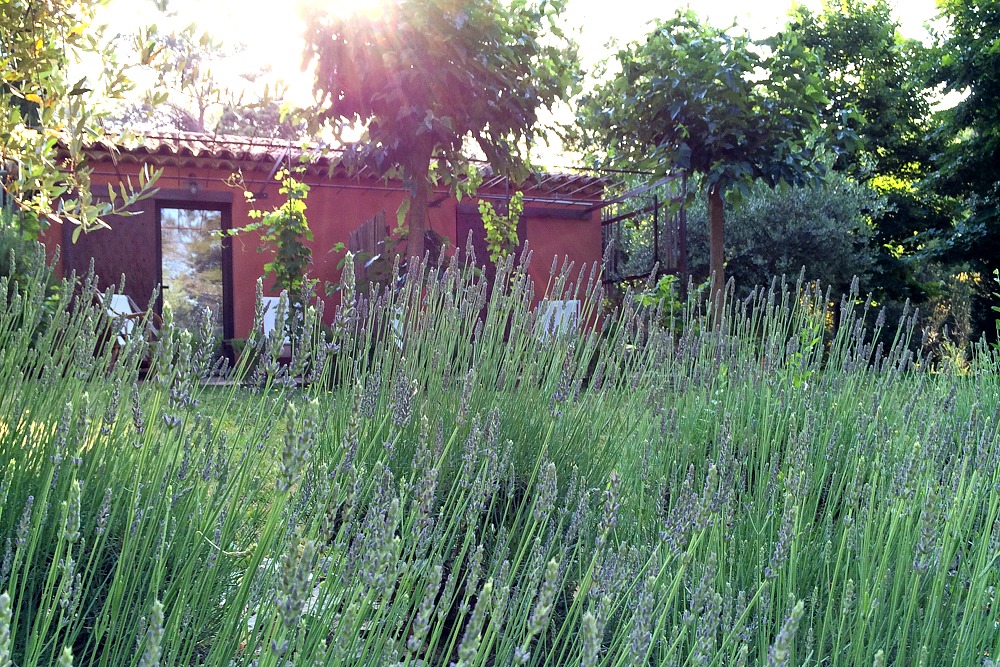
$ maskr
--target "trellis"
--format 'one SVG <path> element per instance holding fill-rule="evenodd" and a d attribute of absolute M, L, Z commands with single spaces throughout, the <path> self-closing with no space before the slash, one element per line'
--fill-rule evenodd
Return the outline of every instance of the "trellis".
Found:
<path fill-rule="evenodd" d="M 602 207 L 602 249 L 605 260 L 604 282 L 617 283 L 671 274 L 681 277 L 687 276 L 687 237 L 685 205 L 687 183 L 685 174 L 673 174 L 649 186 L 631 190 L 604 203 Z"/>

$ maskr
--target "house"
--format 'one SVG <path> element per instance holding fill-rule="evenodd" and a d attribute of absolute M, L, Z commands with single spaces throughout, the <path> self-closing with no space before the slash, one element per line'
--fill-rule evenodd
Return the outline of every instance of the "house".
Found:
<path fill-rule="evenodd" d="M 92 259 L 103 288 L 118 283 L 125 274 L 125 292 L 139 304 L 147 304 L 159 284 L 164 288 L 154 307 L 158 313 L 167 299 L 179 323 L 206 306 L 221 314 L 219 333 L 224 340 L 246 337 L 254 323 L 255 283 L 263 274 L 268 255 L 259 251 L 259 234 L 246 232 L 229 238 L 211 232 L 243 227 L 250 222 L 250 209 L 270 210 L 284 202 L 273 175 L 283 166 L 296 163 L 303 150 L 282 140 L 184 133 L 145 134 L 137 145 L 117 148 L 96 142 L 89 151 L 95 197 L 128 178 L 135 182 L 143 164 L 163 169 L 155 196 L 136 205 L 136 215 L 108 219 L 111 228 L 92 231 L 72 244 L 70 225 L 48 229 L 46 243 L 62 245 L 61 271 L 85 274 Z M 321 155 L 309 163 L 299 179 L 310 186 L 306 214 L 313 234 L 311 279 L 338 283 L 343 254 L 331 251 L 338 243 L 373 244 L 386 229 L 371 229 L 388 218 L 391 228 L 404 195 L 399 181 L 386 181 L 367 171 L 351 177 L 334 159 Z M 553 257 L 568 257 L 578 268 L 599 262 L 602 256 L 601 209 L 605 181 L 590 175 L 540 174 L 517 187 L 523 192 L 525 208 L 518 235 L 528 241 L 534 257 L 530 273 L 543 292 Z M 471 231 L 480 264 L 488 262 L 483 227 L 475 201 L 458 201 L 443 189 L 430 199 L 429 228 L 463 247 Z M 515 188 L 503 177 L 487 177 L 479 190 L 479 196 L 502 204 Z M 231 185 L 233 173 L 240 173 L 244 187 L 256 194 L 256 202 L 248 203 L 242 189 Z M 332 319 L 334 308 L 326 308 L 326 316 Z"/>

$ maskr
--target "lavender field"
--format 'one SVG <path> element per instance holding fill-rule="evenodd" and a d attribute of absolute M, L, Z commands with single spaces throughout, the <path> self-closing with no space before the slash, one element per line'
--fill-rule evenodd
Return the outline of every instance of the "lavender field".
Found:
<path fill-rule="evenodd" d="M 538 318 L 523 267 L 508 262 L 492 291 L 457 261 L 440 273 L 412 269 L 398 293 L 357 294 L 348 283 L 332 328 L 309 309 L 290 364 L 279 363 L 281 339 L 251 340 L 233 369 L 214 362 L 210 322 L 193 333 L 166 326 L 155 346 L 134 335 L 118 355 L 99 340 L 109 325 L 85 287 L 73 308 L 46 305 L 43 268 L 29 284 L 0 286 L 0 666 L 249 665 L 990 665 L 1000 646 L 1000 611 L 993 605 L 1000 568 L 1000 491 L 997 354 L 983 347 L 948 363 L 922 357 L 912 317 L 888 322 L 858 294 L 833 300 L 812 285 L 779 282 L 747 299 L 727 302 L 721 322 L 694 296 L 674 317 L 626 298 L 624 311 L 597 319 L 603 302 L 600 281 L 591 271 L 555 266 L 547 295 L 583 301 L 584 332 L 554 331 Z M 73 288 L 65 286 L 59 303 L 70 304 Z"/>

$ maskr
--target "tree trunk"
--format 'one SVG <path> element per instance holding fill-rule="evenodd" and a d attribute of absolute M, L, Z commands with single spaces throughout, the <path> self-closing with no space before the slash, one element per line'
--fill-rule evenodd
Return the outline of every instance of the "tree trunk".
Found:
<path fill-rule="evenodd" d="M 724 206 L 721 188 L 717 185 L 709 186 L 708 193 L 708 202 L 710 233 L 710 296 L 713 305 L 712 309 L 714 322 L 716 327 L 721 327 L 724 313 L 724 307 L 723 290 L 725 285 L 724 254 Z"/>
<path fill-rule="evenodd" d="M 710 230 L 710 258 L 711 292 L 713 298 L 725 286 L 724 261 L 724 207 L 721 188 L 717 185 L 708 187 L 708 203 Z"/>
<path fill-rule="evenodd" d="M 428 204 L 430 185 L 427 178 L 430 167 L 425 167 L 422 172 L 413 174 L 407 181 L 409 204 L 406 220 L 408 230 L 407 249 L 407 260 L 417 257 L 417 261 L 422 261 L 425 250 L 425 235 L 427 226 Z"/>

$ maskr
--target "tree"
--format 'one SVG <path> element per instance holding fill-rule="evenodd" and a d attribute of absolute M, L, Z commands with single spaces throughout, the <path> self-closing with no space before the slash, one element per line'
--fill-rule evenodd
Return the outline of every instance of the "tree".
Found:
<path fill-rule="evenodd" d="M 94 108 L 94 98 L 121 97 L 131 84 L 113 54 L 98 51 L 99 37 L 90 27 L 96 2 L 84 0 L 48 0 L 44 2 L 8 0 L 0 4 L 0 63 L 3 73 L 0 82 L 0 184 L 6 197 L 38 224 L 38 233 L 51 221 L 62 220 L 74 225 L 73 240 L 81 233 L 103 225 L 102 218 L 119 212 L 152 193 L 157 173 L 142 171 L 137 187 L 123 184 L 117 192 L 109 188 L 109 201 L 97 202 L 90 191 L 90 172 L 83 152 L 89 139 L 100 135 L 101 114 Z M 70 63 L 83 51 L 101 56 L 101 71 L 95 76 L 72 81 L 67 72 Z"/>
<path fill-rule="evenodd" d="M 874 174 L 889 174 L 912 179 L 925 173 L 935 148 L 928 138 L 931 131 L 930 115 L 930 92 L 924 71 L 925 49 L 919 41 L 903 39 L 887 0 L 828 0 L 817 14 L 801 4 L 792 10 L 787 28 L 803 45 L 819 55 L 821 83 L 830 103 L 820 110 L 821 123 L 831 131 L 826 141 L 840 148 L 834 168 L 864 179 Z M 845 127 L 852 131 L 846 136 L 840 136 L 838 131 Z"/>
<path fill-rule="evenodd" d="M 467 140 L 473 142 L 496 171 L 519 179 L 526 176 L 526 152 L 537 133 L 538 109 L 549 108 L 575 88 L 577 77 L 575 50 L 556 22 L 566 0 L 514 0 L 508 5 L 496 0 L 396 0 L 386 4 L 381 14 L 345 16 L 313 10 L 307 15 L 306 59 L 316 64 L 317 122 L 360 123 L 366 127 L 365 137 L 345 145 L 344 160 L 352 169 L 366 166 L 385 176 L 400 175 L 407 192 L 408 256 L 423 256 L 429 193 L 438 177 L 454 185 L 459 175 L 468 172 Z"/>
<path fill-rule="evenodd" d="M 104 47 L 125 53 L 134 68 L 143 72 L 142 79 L 149 82 L 137 97 L 120 106 L 112 120 L 117 127 L 220 133 L 294 140 L 303 137 L 304 125 L 286 118 L 274 97 L 282 95 L 283 89 L 272 77 L 269 67 L 254 71 L 244 71 L 236 78 L 225 80 L 215 74 L 217 68 L 237 57 L 244 47 L 225 43 L 196 24 L 184 24 L 178 11 L 171 8 L 170 0 L 156 0 L 147 8 L 147 14 L 156 18 L 154 22 L 140 28 L 133 34 L 119 35 Z"/>
<path fill-rule="evenodd" d="M 921 299 L 927 295 L 916 276 L 917 264 L 911 260 L 920 249 L 921 234 L 949 221 L 948 201 L 919 185 L 933 170 L 933 156 L 943 148 L 931 111 L 931 88 L 927 77 L 928 49 L 919 42 L 902 38 L 887 0 L 828 0 L 818 14 L 801 5 L 792 11 L 788 28 L 805 46 L 820 55 L 824 90 L 831 101 L 820 113 L 822 123 L 831 130 L 826 140 L 840 149 L 833 167 L 885 194 L 888 204 L 874 220 L 872 244 L 876 254 L 877 287 L 884 297 Z M 837 135 L 840 127 L 848 127 L 853 134 L 846 139 Z"/>
<path fill-rule="evenodd" d="M 150 68 L 156 75 L 156 84 L 145 92 L 141 110 L 152 119 L 157 115 L 164 115 L 172 129 L 195 132 L 207 132 L 208 112 L 213 108 L 221 106 L 230 92 L 217 81 L 212 72 L 212 64 L 225 55 L 222 43 L 208 31 L 200 30 L 196 24 L 189 25 L 180 30 L 163 32 L 154 24 L 142 29 L 135 38 L 141 46 L 140 63 Z"/>
<path fill-rule="evenodd" d="M 964 199 L 966 211 L 944 235 L 945 255 L 952 260 L 972 262 L 978 270 L 992 271 L 1000 254 L 1000 40 L 1000 3 L 995 0 L 943 0 L 939 4 L 949 29 L 947 35 L 939 39 L 939 63 L 938 78 L 947 92 L 964 93 L 964 98 L 949 110 L 942 112 L 943 127 L 949 142 L 938 161 L 939 171 L 931 184 L 941 192 Z"/>
<path fill-rule="evenodd" d="M 819 134 L 819 113 L 828 101 L 822 91 L 816 57 L 789 35 L 781 34 L 761 42 L 704 24 L 689 10 L 657 24 L 643 43 L 634 43 L 616 55 L 621 72 L 586 97 L 581 105 L 580 120 L 591 140 L 608 149 L 605 162 L 653 171 L 658 178 L 679 168 L 705 175 L 710 223 L 711 268 L 715 292 L 724 284 L 724 195 L 733 190 L 745 192 L 758 179 L 770 185 L 804 183 L 822 173 L 823 165 L 815 141 Z"/>
<path fill-rule="evenodd" d="M 289 140 L 293 141 L 301 139 L 306 133 L 306 126 L 305 122 L 283 112 L 279 104 L 273 100 L 268 100 L 249 105 L 231 103 L 224 108 L 215 131 L 221 134 Z"/>

